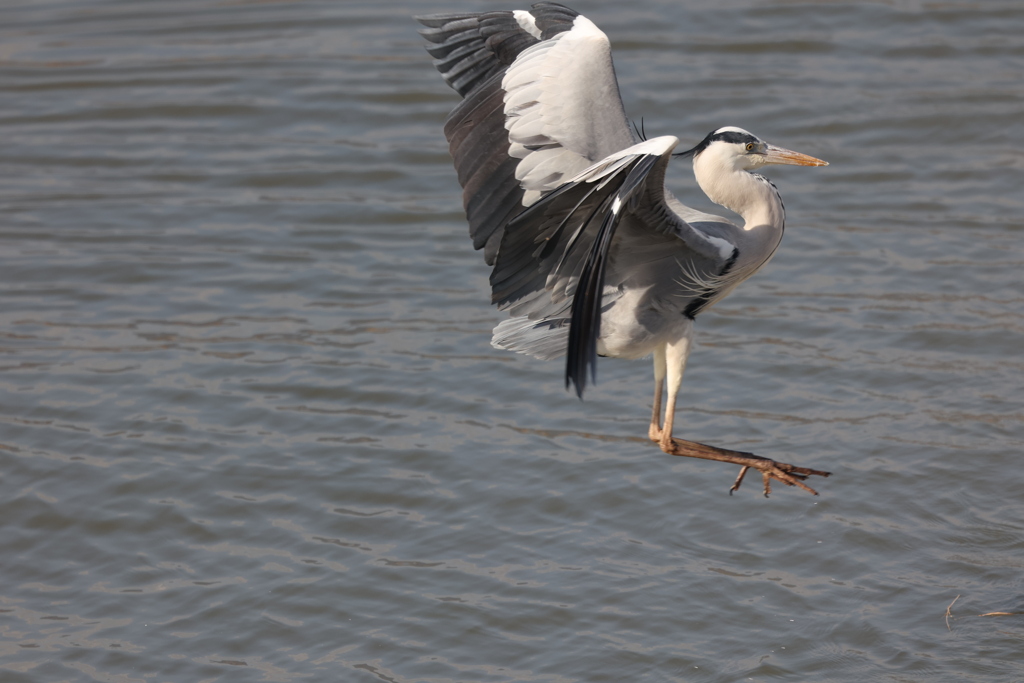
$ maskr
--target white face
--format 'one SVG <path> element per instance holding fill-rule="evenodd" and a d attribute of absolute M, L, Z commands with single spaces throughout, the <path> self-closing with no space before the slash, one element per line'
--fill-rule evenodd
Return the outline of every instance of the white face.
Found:
<path fill-rule="evenodd" d="M 744 136 L 745 139 L 735 141 L 723 140 L 712 141 L 708 146 L 699 156 L 701 162 L 713 162 L 719 165 L 738 170 L 750 171 L 759 168 L 767 163 L 766 153 L 769 145 L 758 139 Z"/>
<path fill-rule="evenodd" d="M 767 156 L 769 145 L 763 141 L 758 140 L 734 144 L 735 151 L 744 161 L 748 170 L 757 168 L 769 163 Z"/>
<path fill-rule="evenodd" d="M 766 163 L 765 155 L 768 145 L 745 129 L 733 126 L 728 126 L 717 129 L 709 135 L 704 149 L 699 152 L 697 156 L 704 162 L 735 169 L 748 171 L 758 168 Z"/>

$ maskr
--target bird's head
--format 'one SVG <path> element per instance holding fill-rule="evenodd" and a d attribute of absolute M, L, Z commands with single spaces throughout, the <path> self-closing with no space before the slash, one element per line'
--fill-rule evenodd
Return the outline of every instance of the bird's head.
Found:
<path fill-rule="evenodd" d="M 827 162 L 807 155 L 771 145 L 745 130 L 737 127 L 728 126 L 712 131 L 696 147 L 673 156 L 693 156 L 695 164 L 712 162 L 716 166 L 745 171 L 753 171 L 766 165 L 828 166 Z"/>
<path fill-rule="evenodd" d="M 766 223 L 783 225 L 784 211 L 778 192 L 770 182 L 753 172 L 764 166 L 774 164 L 782 165 L 823 166 L 828 163 L 811 156 L 770 145 L 747 131 L 736 127 L 723 127 L 712 132 L 694 148 L 682 153 L 683 156 L 692 155 L 694 172 L 698 185 L 712 201 L 741 215 L 750 225 Z"/>

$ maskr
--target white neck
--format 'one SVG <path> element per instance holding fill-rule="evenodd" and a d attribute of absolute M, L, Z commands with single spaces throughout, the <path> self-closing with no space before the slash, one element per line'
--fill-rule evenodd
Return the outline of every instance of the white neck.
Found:
<path fill-rule="evenodd" d="M 784 226 L 785 214 L 781 199 L 773 186 L 736 164 L 735 159 L 722 154 L 716 154 L 712 147 L 696 157 L 693 162 L 695 177 L 700 187 L 712 201 L 740 215 L 744 220 L 743 229 L 747 231 L 763 226 L 769 226 L 780 231 Z"/>

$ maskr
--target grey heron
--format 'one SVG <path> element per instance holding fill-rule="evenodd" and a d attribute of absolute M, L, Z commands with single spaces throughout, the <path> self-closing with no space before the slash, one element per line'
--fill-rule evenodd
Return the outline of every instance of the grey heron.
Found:
<path fill-rule="evenodd" d="M 772 478 L 817 494 L 802 482 L 809 476 L 829 473 L 672 437 L 676 402 L 691 345 L 694 319 L 768 262 L 782 239 L 785 211 L 776 186 L 754 171 L 771 164 L 825 166 L 824 160 L 773 146 L 737 126 L 719 127 L 689 151 L 673 153 L 680 140 L 670 136 L 643 139 L 625 116 L 606 35 L 584 16 L 558 3 L 538 2 L 529 10 L 439 14 L 416 17 L 441 77 L 463 98 L 447 119 L 444 130 L 456 168 L 473 243 L 491 267 L 492 303 L 512 316 L 495 327 L 491 345 L 547 360 L 566 355 L 565 383 L 582 398 L 589 376 L 596 381 L 597 356 L 635 359 L 653 355 L 655 388 L 649 435 L 668 454 L 738 463 L 741 469 L 730 491 L 737 490 L 750 467 L 761 472 L 767 497 Z M 742 225 L 685 206 L 664 188 L 665 173 L 672 156 L 691 156 L 697 183 L 711 200 L 743 218 Z"/>

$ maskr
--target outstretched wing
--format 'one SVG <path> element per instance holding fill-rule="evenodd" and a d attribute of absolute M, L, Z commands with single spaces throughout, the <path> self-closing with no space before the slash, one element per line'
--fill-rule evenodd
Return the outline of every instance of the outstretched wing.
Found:
<path fill-rule="evenodd" d="M 610 155 L 581 172 L 519 214 L 508 224 L 491 278 L 492 302 L 517 317 L 495 330 L 504 347 L 549 358 L 563 350 L 567 355 L 566 384 L 574 383 L 578 396 L 585 390 L 587 369 L 594 377 L 603 310 L 610 308 L 625 289 L 644 292 L 663 300 L 649 305 L 690 317 L 706 305 L 727 281 L 727 275 L 738 254 L 733 242 L 714 233 L 728 234 L 731 223 L 687 209 L 664 192 L 664 174 L 678 139 L 669 136 L 651 139 Z M 680 212 L 695 220 L 692 224 L 683 219 Z"/>
<path fill-rule="evenodd" d="M 635 143 L 622 106 L 607 37 L 588 19 L 557 3 L 540 2 L 527 11 L 499 11 L 475 14 L 444 14 L 416 17 L 426 28 L 420 31 L 430 44 L 427 49 L 446 82 L 464 98 L 448 118 L 444 127 L 459 179 L 474 248 L 483 248 L 486 262 L 493 265 L 506 224 L 523 209 L 597 161 Z"/>
<path fill-rule="evenodd" d="M 582 396 L 588 367 L 594 374 L 602 314 L 625 290 L 652 291 L 690 318 L 713 300 L 737 255 L 721 219 L 686 208 L 663 190 L 664 173 L 677 138 L 661 138 L 637 143 L 623 110 L 607 37 L 590 20 L 557 3 L 540 2 L 528 10 L 418 16 L 435 65 L 447 83 L 464 98 L 447 119 L 445 129 L 460 183 L 474 248 L 483 249 L 486 262 L 492 265 L 492 301 L 515 316 L 497 327 L 492 344 L 545 358 L 568 354 L 566 378 Z"/>

